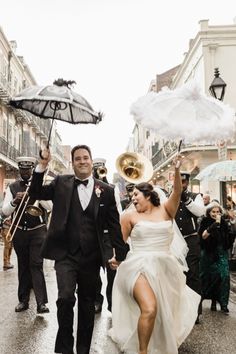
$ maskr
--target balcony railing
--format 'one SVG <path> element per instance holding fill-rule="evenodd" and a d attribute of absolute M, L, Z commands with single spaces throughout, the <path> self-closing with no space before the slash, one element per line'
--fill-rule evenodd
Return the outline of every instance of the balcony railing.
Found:
<path fill-rule="evenodd" d="M 154 169 L 158 168 L 162 163 L 166 161 L 166 160 L 177 152 L 178 146 L 175 142 L 166 142 L 163 147 L 154 154 L 152 158 L 152 162 Z"/>
<path fill-rule="evenodd" d="M 4 101 L 8 101 L 11 95 L 11 88 L 10 84 L 7 80 L 6 76 L 4 76 L 0 71 L 0 98 Z"/>
<path fill-rule="evenodd" d="M 175 142 L 166 142 L 163 147 L 154 154 L 152 158 L 152 163 L 155 171 L 155 169 L 156 169 L 173 156 L 178 152 L 178 144 Z M 186 144 L 182 143 L 181 147 L 181 151 L 187 151 L 188 149 L 191 151 L 200 149 L 198 148 L 203 146 L 203 145 Z M 204 148 L 207 149 L 212 148 L 217 150 L 217 146 L 210 145 L 206 145 L 204 144 Z"/>
<path fill-rule="evenodd" d="M 20 156 L 21 155 L 20 151 L 15 148 L 15 147 L 10 145 L 4 138 L 0 137 L 0 152 L 8 158 L 16 162 L 16 158 Z"/>

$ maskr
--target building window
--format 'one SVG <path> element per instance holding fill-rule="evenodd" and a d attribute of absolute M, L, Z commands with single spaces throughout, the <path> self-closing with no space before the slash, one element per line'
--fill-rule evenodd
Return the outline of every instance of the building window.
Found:
<path fill-rule="evenodd" d="M 13 128 L 12 124 L 9 124 L 8 138 L 8 142 L 11 147 L 13 144 Z"/>
<path fill-rule="evenodd" d="M 2 135 L 5 139 L 6 141 L 7 137 L 7 119 L 4 113 L 2 123 Z"/>

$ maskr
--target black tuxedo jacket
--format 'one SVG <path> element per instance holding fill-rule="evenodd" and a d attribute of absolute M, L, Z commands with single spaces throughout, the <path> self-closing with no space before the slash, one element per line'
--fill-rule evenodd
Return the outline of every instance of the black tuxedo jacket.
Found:
<path fill-rule="evenodd" d="M 44 173 L 34 172 L 29 191 L 29 195 L 39 200 L 52 200 L 53 204 L 52 214 L 47 236 L 42 250 L 42 254 L 44 258 L 55 260 L 60 260 L 66 257 L 68 250 L 68 237 L 66 233 L 66 229 L 69 211 L 71 205 L 71 201 L 74 185 L 74 175 L 64 175 L 58 176 L 48 185 L 43 185 L 43 179 Z M 125 259 L 127 251 L 127 247 L 123 240 L 119 220 L 119 214 L 117 210 L 114 194 L 114 188 L 99 180 L 94 179 L 94 217 L 97 236 L 100 248 L 100 251 L 103 262 L 103 266 L 112 256 L 112 248 L 115 249 L 116 258 L 119 262 Z"/>

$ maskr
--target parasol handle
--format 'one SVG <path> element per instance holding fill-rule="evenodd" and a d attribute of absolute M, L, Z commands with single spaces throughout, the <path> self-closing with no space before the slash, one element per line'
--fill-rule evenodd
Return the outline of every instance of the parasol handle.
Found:
<path fill-rule="evenodd" d="M 180 154 L 181 147 L 182 143 L 182 138 L 179 142 L 178 149 L 178 154 Z M 180 161 L 177 161 L 176 166 L 176 168 L 179 168 L 180 166 Z"/>
<path fill-rule="evenodd" d="M 183 140 L 181 139 L 179 142 L 178 149 L 178 153 L 180 153 Z"/>
<path fill-rule="evenodd" d="M 50 145 L 49 144 L 51 136 L 53 126 L 54 120 L 52 119 L 51 125 L 50 129 L 47 143 L 46 147 L 48 150 Z M 44 157 L 42 155 L 42 149 L 40 149 L 39 154 L 40 157 L 43 161 L 44 159 Z M 53 118 L 55 114 L 55 110 L 53 116 Z"/>

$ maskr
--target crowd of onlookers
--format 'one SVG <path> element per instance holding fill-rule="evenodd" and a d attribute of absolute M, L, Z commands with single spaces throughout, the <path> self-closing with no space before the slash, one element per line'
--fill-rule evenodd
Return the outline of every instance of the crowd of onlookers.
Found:
<path fill-rule="evenodd" d="M 228 195 L 226 199 L 226 206 L 224 209 L 222 206 L 220 207 L 221 211 L 222 218 L 226 220 L 229 226 L 232 231 L 234 240 L 232 247 L 230 248 L 228 253 L 229 259 L 236 259 L 236 238 L 235 240 L 236 234 L 236 204 L 233 200 L 231 196 Z M 214 203 L 216 203 L 220 205 L 220 202 L 216 199 L 211 199 L 210 195 L 208 194 L 203 194 L 203 199 L 204 205 L 206 208 L 209 204 Z"/>

